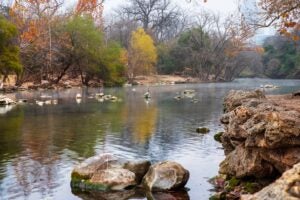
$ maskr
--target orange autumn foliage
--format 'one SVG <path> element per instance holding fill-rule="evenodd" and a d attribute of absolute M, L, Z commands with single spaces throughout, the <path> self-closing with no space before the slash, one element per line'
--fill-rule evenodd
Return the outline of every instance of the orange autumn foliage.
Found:
<path fill-rule="evenodd" d="M 95 23 L 99 26 L 101 26 L 103 23 L 103 8 L 104 10 L 103 4 L 103 0 L 97 1 L 99 0 L 79 0 L 76 7 L 76 13 L 79 14 L 85 14 L 89 15 L 93 18 Z"/>

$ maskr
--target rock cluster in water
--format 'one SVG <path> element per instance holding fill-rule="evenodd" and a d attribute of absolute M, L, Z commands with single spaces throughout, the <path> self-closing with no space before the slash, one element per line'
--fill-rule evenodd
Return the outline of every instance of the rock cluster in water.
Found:
<path fill-rule="evenodd" d="M 87 159 L 73 169 L 72 174 L 71 186 L 74 188 L 79 188 L 86 191 L 92 190 L 103 191 L 119 191 L 133 188 L 139 185 L 149 191 L 166 191 L 179 189 L 184 187 L 188 180 L 190 173 L 179 164 L 174 162 L 168 161 L 158 163 L 151 166 L 150 162 L 145 160 L 139 161 L 128 161 L 110 154 L 102 154 Z"/>

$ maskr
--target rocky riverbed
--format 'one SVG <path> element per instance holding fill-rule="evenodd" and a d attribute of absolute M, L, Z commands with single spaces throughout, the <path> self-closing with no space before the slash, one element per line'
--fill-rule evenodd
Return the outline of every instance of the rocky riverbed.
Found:
<path fill-rule="evenodd" d="M 224 111 L 226 113 L 222 116 L 221 121 L 225 128 L 225 132 L 221 137 L 221 142 L 224 148 L 226 158 L 220 165 L 219 173 L 223 175 L 212 180 L 220 192 L 212 198 L 219 199 L 239 199 L 243 193 L 254 193 L 271 182 L 278 178 L 281 174 L 290 169 L 296 164 L 300 162 L 300 99 L 298 95 L 266 96 L 261 90 L 256 91 L 230 91 L 224 101 Z M 273 195 L 266 195 L 265 191 L 253 196 L 244 197 L 244 199 L 293 199 L 298 198 L 300 188 L 299 179 L 299 167 L 295 166 L 293 170 L 286 173 L 276 182 L 268 187 L 267 191 L 273 191 Z M 293 193 L 287 191 L 287 194 L 294 195 L 294 197 L 286 195 L 285 196 L 277 194 L 274 190 L 290 190 L 293 186 Z"/>

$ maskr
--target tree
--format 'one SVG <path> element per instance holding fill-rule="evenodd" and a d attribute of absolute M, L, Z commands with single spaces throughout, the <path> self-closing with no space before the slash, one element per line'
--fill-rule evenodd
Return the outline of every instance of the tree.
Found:
<path fill-rule="evenodd" d="M 95 0 L 78 0 L 78 2 L 76 8 L 76 14 L 81 14 L 88 15 L 93 18 L 94 21 L 97 26 L 102 26 L 103 24 L 103 4 L 104 0 L 99 0 L 101 1 Z"/>
<path fill-rule="evenodd" d="M 124 80 L 121 78 L 124 74 L 124 66 L 122 62 L 121 57 L 122 50 L 118 44 L 114 43 L 110 43 L 106 45 L 103 39 L 103 34 L 95 25 L 91 17 L 84 16 L 76 16 L 70 19 L 66 24 L 62 24 L 62 35 L 66 35 L 69 44 L 63 47 L 64 51 L 68 56 L 68 66 L 73 68 L 73 71 L 79 73 L 81 77 L 83 84 L 88 85 L 91 80 L 95 78 L 99 78 L 109 85 L 122 84 Z M 64 69 L 62 73 L 64 73 L 69 69 Z"/>
<path fill-rule="evenodd" d="M 204 81 L 216 81 L 220 80 L 231 81 L 240 74 L 243 69 L 251 65 L 253 54 L 254 49 L 247 47 L 246 40 L 249 36 L 249 32 L 242 26 L 231 16 L 223 22 L 221 21 L 219 16 L 211 13 L 203 12 L 199 16 L 196 25 L 181 34 L 175 43 L 173 42 L 159 46 L 159 68 L 165 70 L 169 73 L 178 73 L 180 72 L 185 75 L 195 76 Z"/>
<path fill-rule="evenodd" d="M 138 28 L 136 31 L 132 32 L 131 41 L 130 39 L 129 56 L 129 63 L 128 76 L 131 80 L 137 75 L 148 75 L 155 72 L 156 71 L 155 66 L 157 62 L 157 51 L 153 41 L 151 37 L 147 34 L 145 32 L 143 28 Z"/>
<path fill-rule="evenodd" d="M 120 13 L 124 13 L 130 17 L 130 19 L 139 23 L 147 33 L 152 35 L 156 41 L 161 41 L 174 36 L 178 35 L 178 32 L 183 29 L 186 25 L 185 21 L 186 17 L 184 13 L 180 11 L 177 6 L 172 4 L 170 0 L 127 0 L 128 4 L 121 8 Z"/>
<path fill-rule="evenodd" d="M 267 27 L 273 25 L 277 26 L 279 29 L 281 34 L 284 34 L 288 36 L 291 36 L 291 32 L 295 30 L 299 30 L 300 28 L 300 20 L 299 22 L 300 14 L 300 1 L 298 0 L 260 0 L 258 4 L 260 7 L 262 11 L 259 13 L 261 17 L 261 21 L 258 25 L 258 26 Z M 298 35 L 293 35 L 293 39 L 296 40 L 300 39 Z"/>
<path fill-rule="evenodd" d="M 20 63 L 19 56 L 19 48 L 16 44 L 15 39 L 17 35 L 17 28 L 10 22 L 7 19 L 0 15 L 0 73 L 4 76 L 3 78 L 5 82 L 5 80 L 9 74 L 13 72 L 18 74 L 22 71 L 22 67 Z"/>
<path fill-rule="evenodd" d="M 24 65 L 24 72 L 23 77 L 34 74 L 34 80 L 51 79 L 50 75 L 52 70 L 53 65 L 52 46 L 53 41 L 52 34 L 52 26 L 56 21 L 57 17 L 57 13 L 59 9 L 63 4 L 63 0 L 15 0 L 10 11 L 10 16 L 11 20 L 15 23 L 19 31 L 19 42 L 22 60 L 22 62 Z"/>
<path fill-rule="evenodd" d="M 211 54 L 212 47 L 210 38 L 207 32 L 206 32 L 200 28 L 195 28 L 183 33 L 178 40 L 178 51 L 181 56 L 177 58 L 177 63 L 179 63 L 183 66 L 190 69 L 192 74 L 198 77 L 202 80 L 208 79 L 210 74 L 210 68 L 212 67 Z"/>
<path fill-rule="evenodd" d="M 138 27 L 138 23 L 125 13 L 119 12 L 118 12 L 110 18 L 112 19 L 116 19 L 116 21 L 111 21 L 105 30 L 107 39 L 109 40 L 118 41 L 122 46 L 123 47 L 127 49 L 129 48 L 130 39 L 131 37 L 131 33 L 137 29 Z"/>
<path fill-rule="evenodd" d="M 272 36 L 267 38 L 264 42 L 264 49 L 265 49 L 263 57 L 263 62 L 265 66 L 265 75 L 271 78 L 300 78 L 300 51 L 299 46 L 300 42 L 298 41 L 296 42 L 289 38 L 279 35 L 275 35 L 277 36 Z M 292 34 L 297 35 L 296 32 Z"/>

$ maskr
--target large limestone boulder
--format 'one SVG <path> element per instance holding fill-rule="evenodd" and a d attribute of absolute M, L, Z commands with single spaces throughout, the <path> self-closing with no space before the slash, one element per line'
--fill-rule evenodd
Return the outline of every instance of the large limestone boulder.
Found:
<path fill-rule="evenodd" d="M 287 170 L 300 161 L 300 112 L 285 105 L 288 104 L 276 104 L 280 101 L 272 101 L 271 97 L 266 97 L 259 91 L 248 92 L 240 91 L 231 91 L 225 99 L 225 103 L 226 113 L 222 116 L 221 121 L 224 125 L 225 131 L 221 138 L 222 143 L 226 156 L 225 160 L 221 163 L 220 172 L 241 178 L 248 177 L 255 177 L 260 178 L 267 177 L 271 177 L 276 173 L 282 173 Z M 296 99 L 289 99 L 289 104 L 300 104 L 300 100 Z"/>
<path fill-rule="evenodd" d="M 149 161 L 128 161 L 111 154 L 102 154 L 87 159 L 75 167 L 72 172 L 71 177 L 72 175 L 71 186 L 77 188 L 92 190 L 121 190 L 138 185 L 141 182 L 142 178 L 147 172 L 151 164 Z"/>
<path fill-rule="evenodd" d="M 300 198 L 300 163 L 298 164 L 297 164 L 291 169 L 287 171 L 277 180 L 273 183 L 253 195 L 246 195 L 242 196 L 241 200 L 299 200 Z"/>
<path fill-rule="evenodd" d="M 185 169 L 179 164 L 175 162 L 167 161 L 163 162 L 162 162 L 152 165 L 147 173 L 143 179 L 143 186 L 147 189 L 151 191 L 162 191 L 179 189 L 184 187 L 188 181 L 189 177 L 189 171 Z"/>

